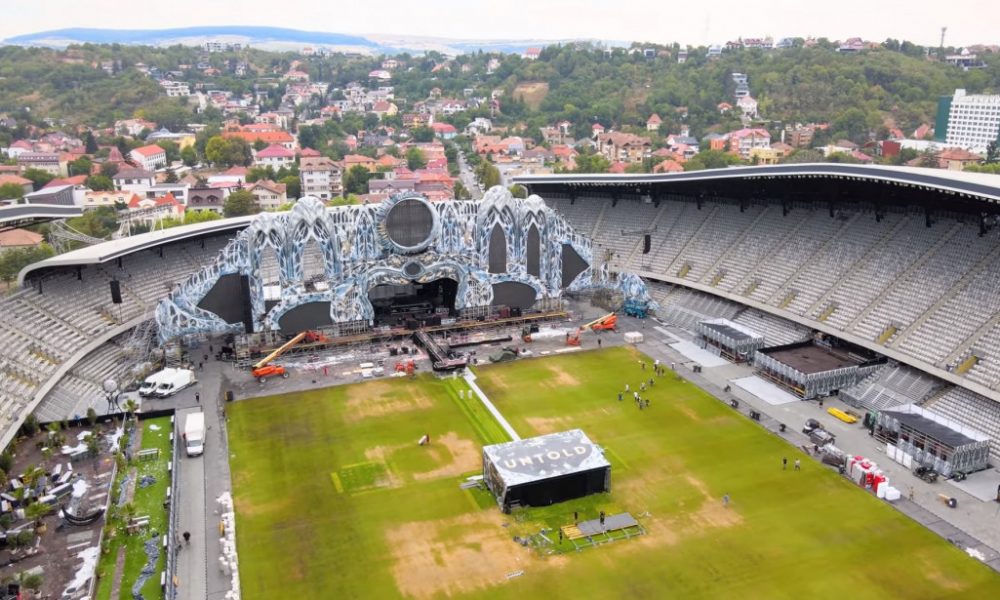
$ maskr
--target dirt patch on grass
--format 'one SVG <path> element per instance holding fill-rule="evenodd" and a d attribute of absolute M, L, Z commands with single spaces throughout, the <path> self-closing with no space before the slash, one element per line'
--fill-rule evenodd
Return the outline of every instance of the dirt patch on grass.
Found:
<path fill-rule="evenodd" d="M 481 463 L 481 453 L 475 444 L 470 440 L 460 437 L 454 432 L 449 432 L 443 435 L 433 438 L 427 450 L 440 466 L 433 470 L 413 474 L 414 480 L 425 480 L 457 476 L 476 469 Z"/>
<path fill-rule="evenodd" d="M 558 387 L 574 387 L 580 385 L 580 381 L 569 372 L 554 364 L 548 364 L 548 370 L 555 376 L 547 382 Z"/>
<path fill-rule="evenodd" d="M 501 521 L 495 513 L 486 511 L 441 520 L 407 523 L 386 532 L 387 546 L 391 548 L 394 561 L 392 572 L 398 588 L 403 595 L 419 599 L 464 594 L 506 583 L 506 574 L 517 571 L 535 572 L 540 568 L 552 568 L 566 563 L 567 559 L 560 557 L 541 558 L 531 551 L 512 542 L 500 525 Z"/>
<path fill-rule="evenodd" d="M 930 559 L 925 555 L 919 553 L 918 557 L 922 572 L 930 581 L 944 590 L 951 592 L 957 592 L 966 589 L 966 583 L 951 576 L 941 568 L 941 565 Z"/>
<path fill-rule="evenodd" d="M 525 417 L 524 421 L 540 435 L 551 433 L 558 431 L 566 430 L 569 419 L 565 417 Z"/>
<path fill-rule="evenodd" d="M 523 101 L 525 105 L 534 110 L 537 110 L 549 92 L 549 84 L 546 82 L 526 82 L 517 85 L 513 91 L 512 97 L 516 100 Z"/>
<path fill-rule="evenodd" d="M 690 419 L 695 422 L 700 422 L 702 419 L 694 410 L 687 406 L 682 403 L 677 403 L 676 406 L 682 413 Z"/>
<path fill-rule="evenodd" d="M 397 389 L 384 381 L 361 386 L 350 386 L 347 391 L 347 410 L 344 416 L 345 422 L 352 423 L 367 418 L 427 409 L 432 407 L 433 403 L 420 387 L 412 386 L 407 389 L 405 396 L 400 396 Z"/>

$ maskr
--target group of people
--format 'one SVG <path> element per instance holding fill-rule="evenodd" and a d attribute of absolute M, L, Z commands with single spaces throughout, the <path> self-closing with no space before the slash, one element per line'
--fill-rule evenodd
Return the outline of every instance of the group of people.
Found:
<path fill-rule="evenodd" d="M 797 471 L 801 470 L 801 466 L 800 459 L 796 458 L 794 461 L 794 470 Z M 787 470 L 788 458 L 783 456 L 782 461 L 782 469 Z"/>
<path fill-rule="evenodd" d="M 630 384 L 626 383 L 624 387 L 624 392 L 618 392 L 617 398 L 619 402 L 623 401 L 624 396 L 630 392 L 639 409 L 649 408 L 650 402 L 649 398 L 644 398 L 641 394 L 647 392 L 647 388 L 652 388 L 655 384 L 655 377 L 650 377 L 647 382 L 646 380 L 641 381 L 638 390 L 631 390 Z M 661 376 L 665 374 L 665 368 L 661 365 L 659 360 L 654 360 L 652 367 L 654 374 Z M 641 370 L 645 371 L 646 367 L 645 361 L 639 360 Z"/>

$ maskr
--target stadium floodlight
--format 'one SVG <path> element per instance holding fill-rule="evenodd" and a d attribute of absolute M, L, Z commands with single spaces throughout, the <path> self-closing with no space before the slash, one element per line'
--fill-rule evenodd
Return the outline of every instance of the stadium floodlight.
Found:
<path fill-rule="evenodd" d="M 108 405 L 108 412 L 113 412 L 113 409 L 120 412 L 121 408 L 118 401 L 120 396 L 120 391 L 118 381 L 112 377 L 110 377 L 103 382 L 102 386 Z"/>

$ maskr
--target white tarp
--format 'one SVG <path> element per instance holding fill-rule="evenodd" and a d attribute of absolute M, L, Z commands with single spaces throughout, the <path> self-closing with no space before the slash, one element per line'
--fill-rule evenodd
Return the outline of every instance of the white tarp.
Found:
<path fill-rule="evenodd" d="M 733 380 L 732 379 L 731 383 L 772 405 L 781 405 L 800 401 L 801 399 L 772 383 L 757 376 L 750 376 Z"/>
<path fill-rule="evenodd" d="M 669 345 L 673 348 L 689 359 L 700 365 L 704 368 L 710 368 L 731 364 L 727 360 L 703 349 L 696 344 L 689 342 L 681 341 Z"/>

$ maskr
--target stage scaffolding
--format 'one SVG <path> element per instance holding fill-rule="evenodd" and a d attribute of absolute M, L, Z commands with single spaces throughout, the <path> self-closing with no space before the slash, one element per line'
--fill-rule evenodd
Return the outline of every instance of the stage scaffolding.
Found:
<path fill-rule="evenodd" d="M 874 434 L 877 439 L 889 445 L 895 452 L 910 456 L 909 462 L 930 467 L 948 477 L 953 471 L 972 472 L 987 468 L 989 457 L 989 439 L 987 435 L 915 405 L 911 404 L 877 413 Z M 900 462 L 907 462 L 896 458 Z"/>

